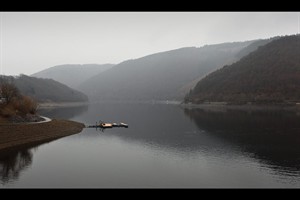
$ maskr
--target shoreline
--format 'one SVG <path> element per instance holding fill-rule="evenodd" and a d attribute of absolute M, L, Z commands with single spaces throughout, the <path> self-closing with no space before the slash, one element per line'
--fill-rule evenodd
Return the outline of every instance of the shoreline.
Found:
<path fill-rule="evenodd" d="M 0 125 L 0 153 L 7 150 L 24 146 L 32 144 L 38 144 L 54 140 L 71 135 L 76 134 L 81 132 L 85 126 L 84 124 L 78 122 L 67 120 L 60 120 L 54 119 L 46 123 L 17 124 L 6 124 Z"/>
<path fill-rule="evenodd" d="M 288 111 L 289 110 L 291 111 L 300 110 L 300 106 L 298 105 L 290 105 L 262 104 L 261 105 L 255 104 L 251 104 L 235 105 L 231 104 L 231 105 L 218 103 L 214 104 L 215 103 L 207 104 L 187 104 L 183 103 L 179 105 L 180 107 L 188 109 L 201 109 L 215 111 L 219 110 L 222 111 L 229 109 L 234 110 L 252 111 L 265 110 L 284 110 Z"/>
<path fill-rule="evenodd" d="M 55 108 L 64 107 L 71 107 L 84 106 L 90 104 L 90 102 L 45 102 L 43 103 L 39 103 L 39 109 Z"/>

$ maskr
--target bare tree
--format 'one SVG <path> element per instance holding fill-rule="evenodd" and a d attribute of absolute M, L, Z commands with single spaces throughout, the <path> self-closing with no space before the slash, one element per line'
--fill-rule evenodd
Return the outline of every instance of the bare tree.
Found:
<path fill-rule="evenodd" d="M 3 99 L 4 98 L 6 102 L 6 104 L 9 104 L 12 100 L 20 97 L 21 96 L 19 90 L 13 83 L 3 82 L 2 84 L 1 82 L 0 89 L 0 93 Z"/>

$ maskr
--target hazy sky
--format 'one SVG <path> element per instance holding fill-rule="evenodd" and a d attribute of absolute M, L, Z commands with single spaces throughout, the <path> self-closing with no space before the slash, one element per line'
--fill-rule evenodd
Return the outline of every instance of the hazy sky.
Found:
<path fill-rule="evenodd" d="M 27 12 L 0 12 L 0 70 L 6 75 L 17 75 L 21 73 L 29 75 L 46 68 L 61 64 L 112 63 L 116 64 L 128 59 L 137 58 L 154 53 L 184 47 L 194 46 L 198 47 L 208 44 L 236 41 L 242 41 L 262 38 L 266 38 L 281 35 L 299 34 L 299 14 L 295 12 L 269 12 L 265 13 L 257 12 L 145 12 Z"/>

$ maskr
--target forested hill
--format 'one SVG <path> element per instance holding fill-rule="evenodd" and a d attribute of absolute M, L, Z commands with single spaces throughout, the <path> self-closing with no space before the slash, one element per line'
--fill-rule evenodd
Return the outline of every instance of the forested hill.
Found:
<path fill-rule="evenodd" d="M 84 94 L 80 92 L 70 88 L 67 86 L 51 79 L 45 79 L 32 77 L 24 75 L 21 75 L 16 77 L 8 76 L 0 76 L 0 83 L 3 81 L 7 81 L 15 84 L 22 94 L 33 98 L 39 102 L 83 102 L 88 101 L 88 97 Z"/>
<path fill-rule="evenodd" d="M 247 102 L 258 103 L 279 103 L 300 102 L 300 35 L 279 37 L 267 44 L 258 48 L 257 50 L 244 57 L 239 61 L 231 65 L 226 66 L 210 74 L 199 82 L 191 92 L 186 97 L 185 101 L 188 102 L 198 103 L 209 102 L 225 102 L 242 104 Z"/>
<path fill-rule="evenodd" d="M 89 96 L 92 100 L 126 100 L 130 101 L 151 100 L 182 100 L 186 92 L 181 91 L 188 90 L 195 85 L 191 84 L 196 80 L 217 69 L 236 60 L 236 54 L 254 41 L 247 41 L 245 42 L 238 42 L 208 45 L 199 48 L 191 47 L 183 48 L 154 54 L 136 59 L 123 62 L 93 77 L 82 84 L 79 89 Z"/>
<path fill-rule="evenodd" d="M 43 78 L 49 78 L 55 80 L 68 86 L 75 89 L 82 83 L 92 77 L 114 66 L 113 64 L 81 64 L 83 65 L 77 64 L 67 64 L 63 65 L 58 65 L 41 71 L 31 75 L 34 77 Z"/>

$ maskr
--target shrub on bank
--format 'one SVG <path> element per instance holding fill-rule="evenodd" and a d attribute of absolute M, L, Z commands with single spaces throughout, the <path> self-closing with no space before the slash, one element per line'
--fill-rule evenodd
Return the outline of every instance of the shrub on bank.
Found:
<path fill-rule="evenodd" d="M 27 96 L 22 96 L 20 97 L 15 99 L 11 101 L 9 102 L 11 103 L 1 105 L 0 110 L 0 115 L 7 118 L 16 115 L 24 116 L 27 114 L 36 114 L 38 106 L 37 102 L 31 98 Z"/>
<path fill-rule="evenodd" d="M 15 116 L 25 117 L 29 114 L 34 115 L 36 114 L 38 106 L 37 102 L 31 98 L 32 97 L 22 95 L 13 83 L 4 82 L 0 84 L 0 92 L 1 98 L 5 100 L 6 101 L 1 101 L 0 106 L 0 117 L 8 118 L 17 117 Z"/>

